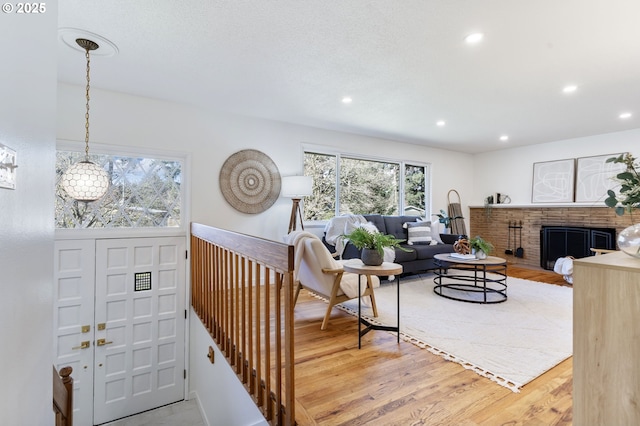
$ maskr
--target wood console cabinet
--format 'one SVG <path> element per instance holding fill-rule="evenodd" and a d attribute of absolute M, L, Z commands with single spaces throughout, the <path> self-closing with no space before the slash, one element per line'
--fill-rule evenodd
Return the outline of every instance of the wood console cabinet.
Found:
<path fill-rule="evenodd" d="M 621 252 L 574 260 L 573 371 L 573 424 L 577 426 L 604 425 L 640 425 L 640 259 L 635 259 Z"/>

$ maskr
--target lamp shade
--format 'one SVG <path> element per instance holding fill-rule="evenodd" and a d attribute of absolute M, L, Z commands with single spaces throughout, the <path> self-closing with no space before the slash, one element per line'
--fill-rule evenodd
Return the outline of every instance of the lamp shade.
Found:
<path fill-rule="evenodd" d="M 87 202 L 94 201 L 100 198 L 107 192 L 109 185 L 109 177 L 106 171 L 101 167 L 89 161 L 82 161 L 73 165 L 63 174 L 61 183 L 66 192 L 73 198 L 79 201 Z"/>
<path fill-rule="evenodd" d="M 290 176 L 288 177 L 283 177 L 282 180 L 281 194 L 283 197 L 296 198 L 300 198 L 306 196 L 312 195 L 313 179 L 309 176 Z"/>

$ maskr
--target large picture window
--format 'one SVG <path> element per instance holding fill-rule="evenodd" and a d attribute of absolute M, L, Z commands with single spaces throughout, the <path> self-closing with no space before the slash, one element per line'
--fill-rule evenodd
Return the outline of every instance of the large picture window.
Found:
<path fill-rule="evenodd" d="M 336 215 L 351 214 L 365 214 L 376 213 L 386 215 L 396 215 L 400 214 L 422 216 L 427 212 L 428 165 L 388 161 L 358 157 L 346 154 L 328 154 L 316 152 L 304 152 L 304 175 L 313 177 L 313 195 L 304 199 L 304 219 L 308 221 L 327 220 Z"/>
<path fill-rule="evenodd" d="M 181 217 L 182 195 L 181 188 L 183 167 L 181 161 L 151 158 L 108 155 L 90 155 L 91 161 L 105 168 L 111 179 L 109 191 L 100 199 L 91 203 L 80 202 L 70 198 L 60 184 L 61 176 L 69 166 L 84 158 L 84 153 L 58 150 L 56 157 L 56 191 L 55 222 L 56 228 L 153 228 L 180 227 L 182 221 Z"/>

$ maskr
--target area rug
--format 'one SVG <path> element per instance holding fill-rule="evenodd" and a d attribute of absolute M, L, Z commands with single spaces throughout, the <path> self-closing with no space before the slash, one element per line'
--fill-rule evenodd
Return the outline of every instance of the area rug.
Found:
<path fill-rule="evenodd" d="M 524 385 L 572 355 L 572 288 L 508 277 L 507 301 L 496 304 L 476 304 L 446 299 L 434 293 L 433 274 L 401 278 L 400 289 L 400 330 L 403 339 L 442 357 L 455 362 L 516 392 Z M 396 324 L 396 287 L 395 283 L 384 283 L 374 291 L 379 317 L 373 318 L 371 309 L 363 305 L 362 314 L 369 322 L 392 326 Z M 357 316 L 358 303 L 356 298 L 337 306 L 348 312 Z"/>

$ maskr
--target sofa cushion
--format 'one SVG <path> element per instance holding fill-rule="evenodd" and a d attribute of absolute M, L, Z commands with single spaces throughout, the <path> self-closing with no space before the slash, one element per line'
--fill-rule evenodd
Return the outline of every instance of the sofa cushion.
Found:
<path fill-rule="evenodd" d="M 409 246 L 414 249 L 416 253 L 416 257 L 418 260 L 427 259 L 431 259 L 434 255 L 442 253 L 451 253 L 453 250 L 451 245 L 447 244 L 437 244 L 435 245 L 419 245 Z"/>
<path fill-rule="evenodd" d="M 392 235 L 398 239 L 402 240 L 407 241 L 408 237 L 407 231 L 404 227 L 405 222 L 413 222 L 417 221 L 417 216 L 383 216 L 384 224 L 385 222 L 386 233 Z"/>
<path fill-rule="evenodd" d="M 407 240 L 407 245 L 430 245 L 433 240 L 432 236 L 431 227 L 428 222 L 405 222 L 404 226 L 407 230 L 408 235 Z"/>
<path fill-rule="evenodd" d="M 398 248 L 395 249 L 395 254 L 396 256 L 394 262 L 397 263 L 401 263 L 416 260 L 417 258 L 417 252 L 413 248 L 417 246 L 410 246 L 406 244 L 401 244 L 401 246 L 410 251 L 405 251 Z"/>

